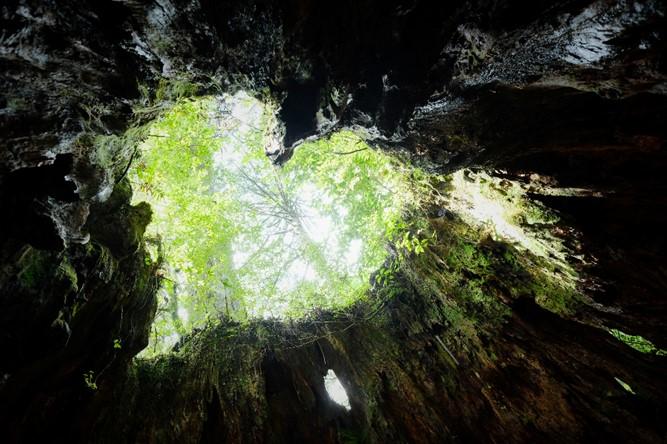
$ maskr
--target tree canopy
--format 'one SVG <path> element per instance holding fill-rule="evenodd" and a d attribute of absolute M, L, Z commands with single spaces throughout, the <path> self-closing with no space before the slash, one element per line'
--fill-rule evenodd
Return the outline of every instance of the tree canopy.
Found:
<path fill-rule="evenodd" d="M 161 291 L 158 315 L 153 327 L 151 353 L 163 351 L 189 330 L 222 316 L 239 320 L 261 317 L 300 317 L 315 308 L 332 309 L 344 307 L 365 295 L 370 285 L 370 274 L 379 268 L 387 257 L 386 241 L 408 235 L 403 216 L 415 199 L 413 185 L 402 164 L 389 155 L 372 149 L 351 133 L 341 132 L 319 141 L 305 143 L 298 147 L 291 160 L 283 167 L 274 166 L 264 153 L 272 114 L 260 103 L 243 93 L 232 96 L 183 101 L 151 124 L 146 141 L 140 147 L 141 155 L 130 175 L 135 189 L 134 201 L 149 201 L 155 213 L 147 235 L 158 244 L 163 263 L 164 282 Z"/>

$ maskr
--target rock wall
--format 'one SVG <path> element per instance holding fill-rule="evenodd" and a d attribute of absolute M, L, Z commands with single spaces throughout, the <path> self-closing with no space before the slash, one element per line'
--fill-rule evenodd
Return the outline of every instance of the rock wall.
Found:
<path fill-rule="evenodd" d="M 44 440 L 75 439 L 165 441 L 159 437 L 211 440 L 219 434 L 245 440 L 378 441 L 520 441 L 557 439 L 659 442 L 664 436 L 664 357 L 639 355 L 600 329 L 603 325 L 643 336 L 667 348 L 665 325 L 665 179 L 665 5 L 659 1 L 490 1 L 254 1 L 130 0 L 110 2 L 9 0 L 0 7 L 0 209 L 0 305 L 1 333 L 0 429 L 9 442 L 21 442 L 36 434 Z M 536 173 L 553 177 L 561 186 L 592 191 L 578 196 L 537 196 L 582 232 L 583 253 L 596 259 L 585 271 L 600 284 L 585 290 L 590 300 L 575 316 L 548 314 L 525 298 L 514 301 L 510 287 L 490 292 L 510 313 L 477 342 L 444 343 L 448 326 L 439 314 L 427 315 L 434 292 L 406 291 L 383 310 L 383 322 L 359 325 L 298 350 L 282 351 L 270 340 L 266 349 L 253 348 L 261 363 L 250 371 L 246 361 L 193 359 L 218 364 L 225 378 L 246 377 L 259 383 L 252 390 L 240 383 L 228 394 L 212 371 L 176 362 L 180 372 L 156 375 L 154 367 L 169 363 L 142 364 L 127 375 L 128 361 L 144 346 L 155 309 L 156 265 L 147 259 L 141 235 L 151 213 L 145 205 L 129 206 L 130 187 L 122 180 L 141 134 L 135 128 L 158 115 L 175 97 L 242 89 L 280 107 L 278 134 L 282 142 L 266 151 L 277 163 L 287 161 L 299 141 L 349 127 L 380 148 L 407 152 L 415 163 L 446 172 L 469 166 L 496 169 L 496 174 L 519 180 Z M 353 416 L 346 417 L 322 396 L 320 354 L 334 362 L 353 398 Z M 128 409 L 117 435 L 111 434 L 110 406 Z M 447 299 L 460 302 L 456 293 L 472 275 L 459 268 L 464 280 L 447 289 Z M 164 405 L 163 416 L 148 414 L 144 423 L 138 405 Z M 631 397 L 612 377 L 618 377 L 639 394 Z M 500 267 L 496 279 L 503 283 L 509 270 Z M 151 404 L 151 390 L 161 395 Z M 206 335 L 224 333 L 224 326 Z"/>

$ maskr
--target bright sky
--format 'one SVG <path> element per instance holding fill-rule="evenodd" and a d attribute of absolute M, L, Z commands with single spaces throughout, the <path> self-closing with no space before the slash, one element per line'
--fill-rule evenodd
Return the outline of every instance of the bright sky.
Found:
<path fill-rule="evenodd" d="M 214 164 L 218 169 L 236 173 L 243 171 L 260 181 L 267 182 L 267 177 L 274 173 L 279 180 L 289 181 L 281 169 L 272 165 L 266 156 L 255 156 L 248 160 L 248 147 L 241 142 L 251 132 L 261 127 L 264 108 L 261 103 L 241 91 L 233 96 L 219 100 L 218 105 L 221 115 L 218 120 L 221 134 L 226 141 L 214 155 Z M 297 194 L 304 230 L 310 240 L 319 245 L 325 257 L 338 254 L 342 249 L 342 264 L 348 273 L 353 273 L 358 269 L 364 247 L 362 238 L 353 239 L 346 245 L 341 245 L 340 232 L 345 226 L 348 209 L 338 204 L 336 219 L 326 215 L 317 209 L 317 202 L 333 204 L 333 198 L 315 184 L 307 182 L 301 184 Z M 249 260 L 253 260 L 265 246 L 261 239 L 280 239 L 285 251 L 292 249 L 298 243 L 297 234 L 289 230 L 275 218 L 267 217 L 261 229 L 263 235 L 256 237 L 239 235 L 234 243 L 233 259 L 235 268 L 240 271 Z M 314 266 L 302 257 L 290 263 L 276 284 L 277 289 L 283 292 L 294 291 L 301 282 L 320 282 L 322 278 Z M 261 205 L 266 203 L 262 198 L 252 193 L 247 192 L 238 196 L 240 201 L 244 201 L 251 205 Z M 280 316 L 286 306 L 272 303 L 270 311 L 259 315 L 265 317 Z M 220 179 L 219 191 L 238 193 L 238 189 Z M 341 259 L 331 257 L 332 262 Z"/>
<path fill-rule="evenodd" d="M 298 148 L 291 162 L 282 168 L 274 166 L 264 153 L 264 144 L 270 144 L 271 113 L 257 100 L 241 92 L 233 95 L 180 104 L 155 122 L 150 131 L 160 136 L 144 142 L 140 164 L 132 174 L 135 202 L 147 200 L 155 211 L 147 232 L 163 240 L 166 284 L 163 288 L 155 337 L 172 346 L 181 333 L 221 313 L 242 318 L 280 318 L 303 315 L 314 307 L 327 308 L 345 306 L 364 294 L 370 283 L 370 276 L 386 259 L 384 238 L 389 227 L 398 222 L 405 206 L 404 177 L 390 157 L 369 148 L 357 149 L 361 141 L 352 134 L 340 133 L 325 141 L 308 143 Z M 165 166 L 173 158 L 188 165 L 186 170 Z M 356 150 L 354 155 L 339 156 L 338 152 Z M 173 321 L 174 314 L 181 322 Z"/>
<path fill-rule="evenodd" d="M 347 410 L 351 410 L 351 407 L 348 396 L 344 388 L 338 378 L 335 372 L 331 369 L 329 369 L 324 379 L 325 388 L 329 396 L 333 401 L 342 406 Z"/>

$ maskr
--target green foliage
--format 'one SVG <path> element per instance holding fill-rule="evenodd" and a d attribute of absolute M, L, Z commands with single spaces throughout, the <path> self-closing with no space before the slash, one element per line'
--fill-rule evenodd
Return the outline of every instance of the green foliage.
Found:
<path fill-rule="evenodd" d="M 632 394 L 636 394 L 629 384 L 628 384 L 619 378 L 618 377 L 614 377 L 615 381 L 619 383 L 623 389 Z"/>
<path fill-rule="evenodd" d="M 639 335 L 631 335 L 615 329 L 610 329 L 609 333 L 617 339 L 642 353 L 649 354 L 655 354 L 659 356 L 667 356 L 667 350 L 660 349 L 653 344 L 653 343 Z"/>
<path fill-rule="evenodd" d="M 83 374 L 84 382 L 87 388 L 94 391 L 98 389 L 98 387 L 96 383 L 96 378 L 94 373 L 91 369 L 91 371 L 86 372 Z"/>
<path fill-rule="evenodd" d="M 147 128 L 148 139 L 141 147 L 141 155 L 130 175 L 135 191 L 135 200 L 149 201 L 155 214 L 147 232 L 149 242 L 162 245 L 164 283 L 161 290 L 158 316 L 152 331 L 153 353 L 164 349 L 193 328 L 204 326 L 220 317 L 243 321 L 255 317 L 301 317 L 313 309 L 342 308 L 365 296 L 370 286 L 370 275 L 385 262 L 388 241 L 395 244 L 400 256 L 423 253 L 429 241 L 418 224 L 404 222 L 408 215 L 419 210 L 419 196 L 426 193 L 426 173 L 405 168 L 398 160 L 368 147 L 350 133 L 338 133 L 327 139 L 301 145 L 283 168 L 274 167 L 264 153 L 270 120 L 260 104 L 247 96 L 237 96 L 233 99 L 182 101 Z"/>
<path fill-rule="evenodd" d="M 420 281 L 423 293 L 438 294 L 445 300 L 445 315 L 455 327 L 465 329 L 472 321 L 478 325 L 502 323 L 509 314 L 509 308 L 495 295 L 500 291 L 497 276 L 502 276 L 507 283 L 518 283 L 528 279 L 522 268 L 514 265 L 516 251 L 507 249 L 500 243 L 496 242 L 459 220 L 434 219 L 430 221 L 433 231 L 438 233 L 424 255 L 420 256 L 410 265 L 413 284 L 419 286 Z"/>
<path fill-rule="evenodd" d="M 351 133 L 336 133 L 327 139 L 301 144 L 285 167 L 274 167 L 263 153 L 273 122 L 260 104 L 249 97 L 241 95 L 231 99 L 183 100 L 146 128 L 147 140 L 141 147 L 141 156 L 130 174 L 137 200 L 150 201 L 155 214 L 146 234 L 152 259 L 161 262 L 163 282 L 157 319 L 152 328 L 150 354 L 166 350 L 194 328 L 202 328 L 223 318 L 243 323 L 254 318 L 298 318 L 320 309 L 340 310 L 368 296 L 371 286 L 385 299 L 401 293 L 406 273 L 414 286 L 445 301 L 441 308 L 452 324 L 469 329 L 471 322 L 494 325 L 507 317 L 510 311 L 501 298 L 531 297 L 555 313 L 570 313 L 579 301 L 576 290 L 557 281 L 554 266 L 531 254 L 519 254 L 517 250 L 484 234 L 485 229 L 447 218 L 428 219 L 425 215 L 441 208 L 456 181 L 451 178 L 431 175 L 392 156 L 372 149 Z M 482 208 L 482 215 L 502 213 L 497 207 Z M 526 219 L 546 219 L 540 209 Z M 508 224 L 504 231 L 516 234 Z"/>
<path fill-rule="evenodd" d="M 144 85 L 139 85 L 139 89 L 141 96 L 137 106 L 134 107 L 133 111 L 136 118 L 141 121 L 146 121 L 156 118 L 168 110 L 175 105 L 190 97 L 193 97 L 202 92 L 202 86 L 188 78 L 161 78 L 155 88 L 150 88 Z"/>
<path fill-rule="evenodd" d="M 400 239 L 395 245 L 399 248 L 403 248 L 409 253 L 421 254 L 424 253 L 426 247 L 428 246 L 429 240 L 428 238 L 423 238 L 421 239 L 417 236 L 409 232 L 404 232 L 402 237 Z"/>

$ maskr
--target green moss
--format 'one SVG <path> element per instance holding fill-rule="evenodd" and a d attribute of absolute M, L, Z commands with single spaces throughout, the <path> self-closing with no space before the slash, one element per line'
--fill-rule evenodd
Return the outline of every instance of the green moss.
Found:
<path fill-rule="evenodd" d="M 177 104 L 189 98 L 202 95 L 206 90 L 215 89 L 215 84 L 211 82 L 205 85 L 192 79 L 183 77 L 184 78 L 162 78 L 156 86 L 139 85 L 138 88 L 141 94 L 141 98 L 139 102 L 133 109 L 134 115 L 139 125 L 146 123 L 159 117 Z"/>
<path fill-rule="evenodd" d="M 424 254 L 408 260 L 402 270 L 412 286 L 430 303 L 424 310 L 436 324 L 446 320 L 451 334 L 458 332 L 470 336 L 476 336 L 475 330 L 484 325 L 496 325 L 503 322 L 510 310 L 496 296 L 494 273 L 497 268 L 497 262 L 501 259 L 488 249 L 483 241 L 473 242 L 474 234 L 469 227 L 459 221 L 432 220 L 433 228 L 437 234 L 436 239 Z"/>
<path fill-rule="evenodd" d="M 21 255 L 18 262 L 18 279 L 22 287 L 29 289 L 41 289 L 46 281 L 52 276 L 54 265 L 53 261 L 54 257 L 52 253 L 35 249 L 31 247 L 27 247 Z"/>
<path fill-rule="evenodd" d="M 530 287 L 535 297 L 535 301 L 544 308 L 554 313 L 565 316 L 574 314 L 582 304 L 581 295 L 576 289 L 569 288 L 556 282 L 549 280 L 546 276 L 542 276 L 542 279 L 534 281 Z"/>
<path fill-rule="evenodd" d="M 84 246 L 86 252 L 85 255 L 95 261 L 94 269 L 96 274 L 103 282 L 108 282 L 115 271 L 117 266 L 117 263 L 108 247 L 104 246 L 93 240 Z"/>
<path fill-rule="evenodd" d="M 403 270 L 412 285 L 423 295 L 431 295 L 434 305 L 424 310 L 436 319 L 443 315 L 454 328 L 475 335 L 474 331 L 490 330 L 493 326 L 504 322 L 512 314 L 508 303 L 519 298 L 531 298 L 544 308 L 561 315 L 569 315 L 575 312 L 582 302 L 580 292 L 560 281 L 557 273 L 546 273 L 547 265 L 545 260 L 500 241 L 496 241 L 474 228 L 459 220 L 447 220 L 435 219 L 431 221 L 437 234 L 437 240 L 422 257 L 417 257 L 408 262 Z M 470 321 L 475 325 L 471 329 Z"/>
<path fill-rule="evenodd" d="M 57 277 L 64 279 L 68 282 L 72 290 L 75 291 L 78 289 L 78 277 L 75 269 L 65 256 L 58 266 L 57 271 Z"/>
<path fill-rule="evenodd" d="M 129 216 L 130 228 L 133 237 L 139 241 L 142 239 L 147 226 L 151 222 L 152 214 L 151 206 L 145 202 L 140 203 L 131 207 Z"/>
<path fill-rule="evenodd" d="M 615 329 L 610 329 L 609 333 L 620 341 L 642 353 L 649 354 L 654 354 L 660 356 L 667 356 L 667 350 L 660 349 L 653 344 L 653 343 L 639 335 L 631 335 Z"/>
<path fill-rule="evenodd" d="M 161 78 L 155 93 L 155 102 L 174 101 L 195 96 L 202 91 L 202 86 L 187 78 Z"/>
<path fill-rule="evenodd" d="M 558 222 L 559 218 L 550 210 L 541 203 L 525 198 L 523 198 L 518 200 L 518 206 L 519 212 L 515 213 L 516 222 L 520 224 L 526 224 L 530 225 L 535 224 L 552 224 Z"/>
<path fill-rule="evenodd" d="M 494 257 L 489 259 L 497 277 L 505 282 L 503 291 L 510 294 L 512 298 L 529 297 L 535 299 L 542 307 L 561 315 L 574 313 L 580 305 L 583 299 L 576 288 L 580 278 L 568 259 L 574 252 L 555 233 L 562 232 L 558 214 L 533 198 L 530 189 L 543 190 L 546 194 L 551 189 L 538 178 L 531 178 L 531 185 L 498 177 L 479 170 L 473 171 L 459 171 L 452 175 L 453 190 L 444 198 L 449 208 L 479 232 L 470 234 L 473 241 L 481 236 L 482 231 L 490 232 L 493 238 L 485 242 Z M 463 250 L 461 260 L 476 260 Z M 513 246 L 500 247 L 504 242 Z M 502 254 L 502 258 L 497 257 L 498 252 Z"/>

